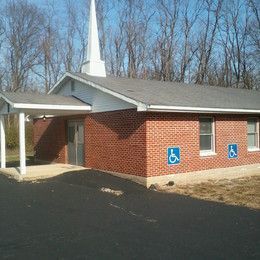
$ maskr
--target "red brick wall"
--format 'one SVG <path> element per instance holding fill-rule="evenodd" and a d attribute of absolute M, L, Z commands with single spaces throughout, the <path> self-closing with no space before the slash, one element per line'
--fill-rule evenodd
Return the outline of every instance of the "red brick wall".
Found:
<path fill-rule="evenodd" d="M 83 120 L 85 123 L 85 166 L 92 168 L 109 171 L 130 174 L 134 175 L 145 176 L 146 172 L 146 146 L 145 115 L 142 113 L 138 113 L 134 110 L 119 111 L 102 113 L 89 114 L 85 116 L 59 117 L 48 119 L 44 122 L 42 119 L 34 120 L 34 141 L 36 153 L 36 158 L 42 160 L 61 163 L 67 163 L 67 141 L 66 128 L 68 120 Z"/>
<path fill-rule="evenodd" d="M 84 120 L 85 124 L 85 166 L 97 169 L 141 176 L 155 176 L 217 168 L 222 168 L 256 163 L 260 163 L 260 152 L 247 152 L 247 115 L 214 115 L 216 136 L 216 155 L 205 157 L 200 156 L 199 145 L 199 114 L 155 113 L 136 112 L 135 110 L 120 111 L 101 113 L 95 113 L 77 117 L 62 117 L 46 120 L 46 123 L 41 119 L 34 121 L 34 139 L 36 151 L 36 158 L 43 160 L 63 163 L 67 163 L 67 143 L 66 130 L 67 120 L 78 118 Z M 181 162 L 179 165 L 167 166 L 167 147 L 178 146 L 181 148 Z M 227 159 L 227 145 L 231 143 L 237 143 L 239 151 L 239 159 Z"/>
<path fill-rule="evenodd" d="M 51 162 L 62 163 L 68 163 L 67 152 L 67 124 L 69 120 L 75 120 L 84 122 L 86 115 L 77 115 L 73 116 L 68 116 L 48 118 L 44 121 L 43 119 L 35 119 L 34 122 L 34 129 L 33 127 L 35 157 L 40 160 Z"/>
<path fill-rule="evenodd" d="M 89 114 L 86 118 L 85 124 L 86 166 L 93 168 L 109 171 L 129 174 L 141 176 L 145 176 L 146 172 L 146 131 L 145 114 L 137 112 L 134 110 L 123 110 L 125 111 L 120 111 L 101 113 Z"/>
<path fill-rule="evenodd" d="M 200 156 L 199 145 L 199 114 L 153 113 L 151 113 L 147 115 L 147 176 L 154 176 L 185 172 L 195 171 L 208 169 L 229 167 L 256 163 L 260 163 L 260 152 L 248 152 L 247 147 L 247 120 L 248 116 L 244 115 L 214 115 L 215 122 L 216 142 L 216 155 L 205 157 Z M 181 150 L 181 163 L 177 165 L 168 166 L 167 161 L 167 147 L 179 146 Z M 238 143 L 239 159 L 227 159 L 227 146 L 232 143 Z"/>
<path fill-rule="evenodd" d="M 34 142 L 35 158 L 40 160 L 61 163 L 66 163 L 66 121 L 60 117 L 48 119 L 44 122 L 43 119 L 34 119 Z"/>

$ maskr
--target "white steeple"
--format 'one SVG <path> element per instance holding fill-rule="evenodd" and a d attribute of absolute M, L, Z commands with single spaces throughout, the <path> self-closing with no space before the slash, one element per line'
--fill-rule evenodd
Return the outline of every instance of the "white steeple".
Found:
<path fill-rule="evenodd" d="M 83 64 L 81 70 L 82 73 L 85 73 L 92 76 L 102 77 L 106 77 L 105 64 L 100 58 L 100 51 L 98 33 L 97 20 L 96 15 L 95 0 L 91 0 L 90 11 L 89 26 L 88 37 L 88 41 L 87 54 L 86 52 L 87 59 Z"/>

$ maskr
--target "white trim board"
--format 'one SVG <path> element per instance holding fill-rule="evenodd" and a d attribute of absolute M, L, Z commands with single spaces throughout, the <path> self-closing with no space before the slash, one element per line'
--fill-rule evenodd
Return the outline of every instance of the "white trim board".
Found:
<path fill-rule="evenodd" d="M 89 105 L 80 106 L 70 105 L 55 105 L 37 104 L 30 104 L 18 103 L 14 103 L 13 107 L 19 109 L 38 109 L 55 110 L 60 110 L 83 111 L 91 111 L 91 106 Z"/>
<path fill-rule="evenodd" d="M 187 113 L 185 112 L 196 113 L 222 113 L 245 114 L 260 114 L 260 110 L 244 109 L 215 108 L 194 107 L 172 106 L 154 105 L 150 105 L 147 107 L 147 111 L 162 112 L 180 112 Z"/>

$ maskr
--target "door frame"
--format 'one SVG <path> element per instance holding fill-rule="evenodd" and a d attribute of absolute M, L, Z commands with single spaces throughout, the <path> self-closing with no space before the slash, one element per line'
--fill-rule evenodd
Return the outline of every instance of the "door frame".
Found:
<path fill-rule="evenodd" d="M 77 124 L 81 124 L 83 127 L 83 164 L 82 166 L 86 165 L 85 164 L 85 134 L 84 119 L 69 119 L 71 120 L 67 120 L 66 125 L 66 160 L 69 165 L 69 149 L 68 144 L 69 144 L 68 140 L 69 136 L 68 129 L 70 124 L 74 124 L 76 126 Z M 76 156 L 76 164 L 78 160 L 77 159 L 77 153 Z M 76 135 L 76 130 L 75 133 Z"/>

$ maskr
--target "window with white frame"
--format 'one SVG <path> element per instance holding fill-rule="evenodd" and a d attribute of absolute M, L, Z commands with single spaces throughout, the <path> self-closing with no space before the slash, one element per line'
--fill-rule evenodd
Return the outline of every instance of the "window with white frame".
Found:
<path fill-rule="evenodd" d="M 259 147 L 259 120 L 256 118 L 249 118 L 247 122 L 247 132 L 248 148 L 249 150 L 258 149 Z"/>
<path fill-rule="evenodd" d="M 214 121 L 212 117 L 202 117 L 199 119 L 200 129 L 200 152 L 203 153 L 213 153 L 215 150 L 214 144 L 215 140 L 214 133 Z"/>

